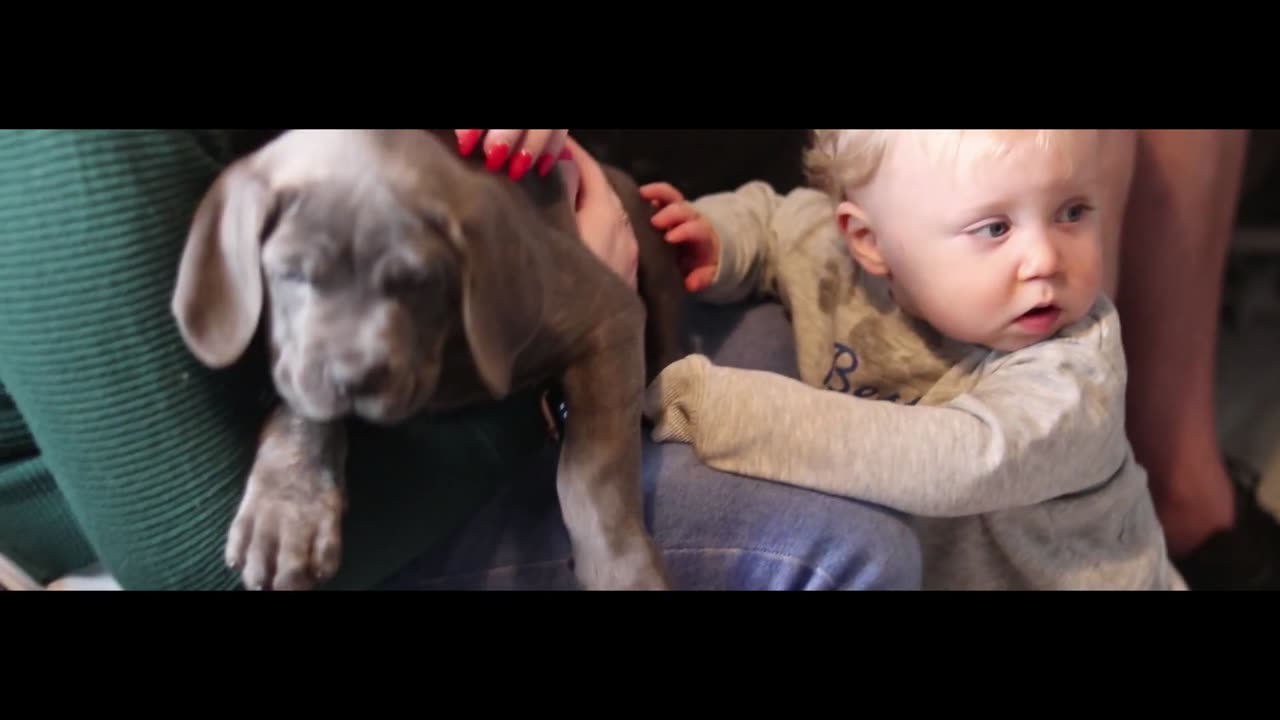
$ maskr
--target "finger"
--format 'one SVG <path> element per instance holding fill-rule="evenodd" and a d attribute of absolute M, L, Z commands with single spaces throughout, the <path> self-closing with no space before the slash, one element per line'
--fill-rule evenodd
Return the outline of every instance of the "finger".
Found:
<path fill-rule="evenodd" d="M 341 555 L 341 537 L 337 515 L 324 518 L 319 526 L 313 547 L 312 564 L 316 580 L 321 581 L 327 580 L 335 575 L 339 566 Z"/>
<path fill-rule="evenodd" d="M 682 271 L 687 274 L 698 267 L 718 265 L 719 260 L 717 243 L 713 234 L 709 234 L 699 231 L 694 231 L 689 239 L 679 238 L 672 242 L 680 248 L 680 259 Z"/>
<path fill-rule="evenodd" d="M 638 245 L 632 236 L 629 242 L 625 245 L 623 250 L 624 256 L 621 264 L 624 269 L 621 274 L 622 277 L 630 289 L 636 290 L 638 287 L 639 252 Z"/>
<path fill-rule="evenodd" d="M 581 174 L 567 147 L 561 153 L 556 164 L 568 199 L 576 212 L 579 206 Z"/>
<path fill-rule="evenodd" d="M 700 292 L 710 287 L 715 279 L 717 267 L 708 265 L 696 269 L 687 275 L 685 281 L 686 289 L 692 293 Z"/>
<path fill-rule="evenodd" d="M 279 519 L 274 516 L 259 517 L 255 525 L 252 541 L 248 550 L 248 555 L 243 575 L 245 585 L 252 590 L 260 590 L 269 588 L 275 572 L 275 560 L 277 556 Z"/>
<path fill-rule="evenodd" d="M 519 181 L 532 168 L 535 161 L 540 156 L 547 142 L 550 130 L 540 129 L 530 129 L 525 131 L 523 138 L 517 146 L 513 146 L 513 154 L 508 174 L 511 179 Z"/>
<path fill-rule="evenodd" d="M 684 198 L 680 191 L 670 184 L 665 182 L 656 182 L 644 185 L 639 188 L 641 196 L 652 204 L 664 206 L 674 203 L 682 202 Z"/>
<path fill-rule="evenodd" d="M 664 182 L 655 182 L 642 185 L 639 189 L 641 195 L 647 199 L 658 199 L 668 203 L 673 202 L 678 202 L 684 200 L 682 193 L 670 183 Z"/>
<path fill-rule="evenodd" d="M 621 203 L 599 164 L 574 139 L 568 138 L 566 145 L 578 170 L 580 176 L 578 198 L 576 209 L 580 213 L 584 211 L 592 211 L 603 214 L 621 210 Z"/>
<path fill-rule="evenodd" d="M 566 148 L 570 154 L 574 163 L 578 167 L 582 180 L 582 192 L 584 196 L 589 193 L 593 194 L 600 191 L 601 187 L 607 187 L 608 183 L 601 168 L 594 158 L 578 143 L 573 138 L 566 138 Z"/>
<path fill-rule="evenodd" d="M 693 253 L 681 252 L 677 257 L 677 264 L 681 276 L 686 277 L 696 270 L 706 264 Z"/>
<path fill-rule="evenodd" d="M 514 180 L 521 180 L 531 168 L 537 163 L 541 166 L 547 157 L 555 158 L 547 153 L 554 134 L 562 131 L 549 129 L 531 129 L 526 131 L 524 136 L 514 154 L 509 171 L 509 176 Z"/>
<path fill-rule="evenodd" d="M 667 241 L 674 244 L 681 243 L 691 243 L 695 245 L 704 245 L 710 242 L 710 227 L 702 219 L 696 219 L 684 223 L 664 235 Z"/>
<path fill-rule="evenodd" d="M 458 139 L 460 155 L 469 156 L 474 150 L 485 133 L 483 129 L 458 129 L 454 131 Z"/>
<path fill-rule="evenodd" d="M 514 151 L 521 143 L 526 131 L 522 129 L 495 129 L 488 131 L 483 144 L 486 161 L 486 168 L 493 173 L 500 170 L 506 163 Z"/>
<path fill-rule="evenodd" d="M 234 520 L 230 530 L 225 551 L 225 562 L 228 567 L 237 570 L 243 569 L 247 547 L 253 532 L 254 518 L 253 513 L 241 511 Z"/>
<path fill-rule="evenodd" d="M 630 227 L 625 221 L 623 212 L 619 209 L 611 212 L 591 213 L 592 217 L 586 218 L 579 216 L 583 226 L 583 240 L 591 251 L 612 271 L 622 278 L 629 288 L 635 289 L 639 255 L 638 244 Z"/>
<path fill-rule="evenodd" d="M 313 582 L 310 570 L 314 523 L 294 521 L 286 524 L 278 549 L 275 563 L 276 571 L 273 583 L 273 590 L 303 590 L 309 588 Z"/>
<path fill-rule="evenodd" d="M 565 129 L 550 130 L 550 135 L 541 155 L 537 162 L 537 171 L 541 177 L 548 175 L 565 150 L 569 131 Z"/>
<path fill-rule="evenodd" d="M 676 204 L 668 205 L 653 215 L 650 221 L 653 226 L 660 229 L 667 229 L 681 223 L 688 223 L 700 216 L 695 209 L 687 203 L 680 202 Z"/>

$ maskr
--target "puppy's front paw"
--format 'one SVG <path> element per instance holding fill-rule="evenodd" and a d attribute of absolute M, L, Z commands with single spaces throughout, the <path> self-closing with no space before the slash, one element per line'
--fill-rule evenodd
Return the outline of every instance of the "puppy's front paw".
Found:
<path fill-rule="evenodd" d="M 330 472 L 295 466 L 287 468 L 256 467 L 250 478 L 246 494 L 231 528 L 226 549 L 226 562 L 230 567 L 240 570 L 245 587 L 252 590 L 307 590 L 332 577 L 338 569 L 341 553 L 341 520 L 345 503 L 342 493 Z"/>

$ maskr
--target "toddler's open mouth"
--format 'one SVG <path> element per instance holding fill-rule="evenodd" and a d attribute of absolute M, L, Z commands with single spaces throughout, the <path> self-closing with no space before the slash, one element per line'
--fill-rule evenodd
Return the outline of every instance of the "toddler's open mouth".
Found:
<path fill-rule="evenodd" d="M 1016 320 L 1016 324 L 1025 331 L 1035 334 L 1043 334 L 1050 331 L 1060 316 L 1062 311 L 1060 307 L 1051 304 L 1036 307 L 1023 314 Z"/>

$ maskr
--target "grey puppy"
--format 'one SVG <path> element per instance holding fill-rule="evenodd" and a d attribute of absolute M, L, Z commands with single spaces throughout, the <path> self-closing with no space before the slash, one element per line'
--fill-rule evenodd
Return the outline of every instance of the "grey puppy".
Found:
<path fill-rule="evenodd" d="M 227 538 L 226 559 L 249 588 L 308 589 L 335 575 L 340 563 L 346 495 L 346 417 L 390 425 L 424 412 L 441 412 L 498 400 L 520 389 L 558 381 L 569 409 L 556 479 L 562 514 L 571 538 L 577 579 L 585 589 L 667 589 L 671 584 L 644 522 L 640 474 L 642 396 L 647 381 L 685 350 L 679 333 L 680 281 L 674 258 L 647 222 L 650 211 L 629 179 L 613 168 L 606 171 L 626 206 L 641 245 L 638 295 L 600 262 L 579 238 L 572 209 L 556 174 L 515 183 L 458 156 L 451 131 L 393 130 L 297 130 L 287 132 L 224 170 L 196 210 L 179 269 L 172 308 L 183 338 L 197 359 L 214 369 L 232 365 L 244 354 L 259 329 L 266 334 L 273 383 L 282 401 L 266 422 L 244 495 Z"/>

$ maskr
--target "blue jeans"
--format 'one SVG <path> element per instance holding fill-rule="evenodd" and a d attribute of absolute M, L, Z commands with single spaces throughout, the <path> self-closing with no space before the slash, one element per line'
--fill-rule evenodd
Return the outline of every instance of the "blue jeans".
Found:
<path fill-rule="evenodd" d="M 903 517 L 879 507 L 786 485 L 719 472 L 702 465 L 686 444 L 654 444 L 645 436 L 643 473 L 647 520 L 678 590 L 799 590 L 918 589 L 921 581 L 920 549 L 915 536 Z M 514 590 L 562 590 L 575 588 L 568 534 L 561 519 L 555 490 L 556 452 L 551 448 L 505 489 L 442 548 L 412 564 L 386 587 L 393 589 Z M 778 305 L 762 305 L 748 308 L 693 308 L 691 321 L 697 330 L 698 350 L 723 365 L 764 369 L 796 376 L 790 328 Z"/>

